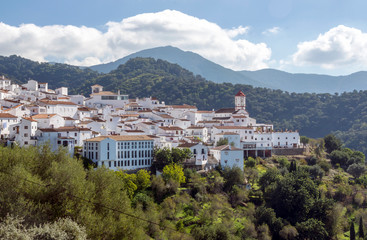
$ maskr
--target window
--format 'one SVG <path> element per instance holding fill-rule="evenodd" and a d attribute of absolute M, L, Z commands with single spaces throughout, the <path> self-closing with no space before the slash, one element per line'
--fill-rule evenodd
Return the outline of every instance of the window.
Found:
<path fill-rule="evenodd" d="M 57 144 L 61 144 L 61 141 L 59 140 L 58 139 Z"/>
<path fill-rule="evenodd" d="M 74 136 L 77 136 L 79 134 L 75 133 Z"/>
<path fill-rule="evenodd" d="M 98 152 L 95 153 L 96 157 L 95 155 L 97 161 L 98 159 Z"/>
<path fill-rule="evenodd" d="M 109 167 L 111 167 L 111 161 L 107 162 L 109 163 Z"/>
<path fill-rule="evenodd" d="M 201 154 L 205 154 L 205 150 L 203 148 Z"/>
<path fill-rule="evenodd" d="M 197 154 L 196 149 L 194 149 L 193 152 L 193 154 Z"/>
<path fill-rule="evenodd" d="M 109 159 L 109 152 L 107 152 L 107 159 Z"/>
<path fill-rule="evenodd" d="M 24 129 L 28 129 L 28 126 L 24 126 Z"/>
<path fill-rule="evenodd" d="M 107 143 L 107 150 L 110 150 L 109 143 Z"/>
<path fill-rule="evenodd" d="M 28 141 L 26 141 L 25 140 L 24 145 L 28 145 Z"/>
<path fill-rule="evenodd" d="M 28 137 L 28 134 L 26 133 L 25 132 L 24 137 Z"/>

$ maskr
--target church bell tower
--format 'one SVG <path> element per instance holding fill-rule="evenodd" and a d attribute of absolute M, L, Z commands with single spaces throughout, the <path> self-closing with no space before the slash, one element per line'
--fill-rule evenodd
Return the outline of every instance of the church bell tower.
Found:
<path fill-rule="evenodd" d="M 235 96 L 235 108 L 236 112 L 238 110 L 244 110 L 245 112 L 246 108 L 246 95 L 240 90 Z"/>

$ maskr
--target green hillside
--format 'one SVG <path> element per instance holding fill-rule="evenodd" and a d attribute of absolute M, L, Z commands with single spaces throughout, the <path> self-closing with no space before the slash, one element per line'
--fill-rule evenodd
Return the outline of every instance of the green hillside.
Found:
<path fill-rule="evenodd" d="M 230 107 L 234 105 L 234 96 L 238 90 L 244 91 L 247 96 L 247 108 L 251 116 L 255 118 L 261 123 L 273 123 L 276 129 L 286 129 L 299 130 L 301 135 L 312 137 L 321 137 L 337 130 L 338 137 L 344 140 L 347 146 L 360 150 L 367 153 L 366 134 L 358 130 L 364 127 L 367 117 L 367 91 L 356 91 L 340 94 L 326 94 L 292 93 L 264 88 L 257 88 L 247 85 L 224 83 L 219 84 L 206 80 L 200 76 L 196 76 L 192 73 L 176 64 L 172 64 L 162 60 L 157 60 L 150 58 L 139 58 L 131 59 L 117 69 L 107 74 L 99 74 L 88 69 L 80 70 L 79 68 L 63 64 L 56 64 L 38 63 L 15 56 L 0 58 L 0 73 L 20 83 L 26 82 L 27 79 L 32 78 L 41 82 L 49 82 L 51 88 L 63 86 L 69 87 L 71 93 L 82 93 L 87 97 L 90 92 L 90 86 L 97 83 L 103 85 L 105 90 L 118 91 L 129 94 L 129 98 L 154 96 L 168 104 L 188 104 L 195 105 L 200 109 L 205 110 L 218 109 L 224 107 Z"/>

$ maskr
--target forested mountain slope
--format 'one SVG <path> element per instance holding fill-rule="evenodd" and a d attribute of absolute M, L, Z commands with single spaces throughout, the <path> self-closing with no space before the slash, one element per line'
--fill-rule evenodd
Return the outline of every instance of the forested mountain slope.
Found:
<path fill-rule="evenodd" d="M 90 92 L 90 86 L 97 83 L 103 85 L 105 90 L 118 91 L 129 94 L 129 98 L 154 96 L 168 104 L 188 104 L 195 105 L 200 109 L 205 110 L 218 109 L 224 107 L 230 107 L 234 105 L 234 96 L 238 90 L 244 91 L 247 96 L 247 106 L 249 113 L 261 123 L 273 123 L 276 129 L 286 129 L 299 130 L 301 135 L 312 137 L 321 137 L 331 132 L 338 131 L 338 137 L 342 138 L 348 146 L 362 151 L 367 152 L 366 141 L 366 130 L 367 108 L 367 91 L 356 91 L 339 94 L 329 94 L 291 93 L 264 88 L 257 88 L 247 85 L 224 83 L 219 84 L 209 81 L 182 68 L 178 65 L 150 58 L 138 58 L 132 59 L 108 74 L 99 74 L 90 70 L 81 70 L 76 67 L 63 64 L 56 64 L 38 63 L 14 56 L 0 58 L 0 73 L 20 83 L 26 82 L 29 77 L 42 82 L 49 82 L 51 88 L 63 86 L 69 87 L 71 93 L 82 93 L 87 97 Z"/>

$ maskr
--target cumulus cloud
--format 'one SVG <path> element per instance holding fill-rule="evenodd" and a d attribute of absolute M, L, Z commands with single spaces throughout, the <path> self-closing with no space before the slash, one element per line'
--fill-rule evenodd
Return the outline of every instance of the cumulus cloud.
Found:
<path fill-rule="evenodd" d="M 279 33 L 281 29 L 278 27 L 274 27 L 269 29 L 268 29 L 262 32 L 262 34 L 267 35 L 275 35 Z"/>
<path fill-rule="evenodd" d="M 367 64 L 367 52 L 364 50 L 367 49 L 367 34 L 358 29 L 340 25 L 322 34 L 320 34 L 316 40 L 303 42 L 299 43 L 297 52 L 293 56 L 293 62 L 297 65 L 319 65 L 324 68 L 330 69 L 343 66 L 354 65 L 363 65 Z"/>
<path fill-rule="evenodd" d="M 271 51 L 265 43 L 253 43 L 240 36 L 248 32 L 249 28 L 241 26 L 230 29 L 224 29 L 214 23 L 173 10 L 166 10 L 161 12 L 140 14 L 129 18 L 124 19 L 120 22 L 109 22 L 105 25 L 107 30 L 103 32 L 94 28 L 84 27 L 56 25 L 39 27 L 33 24 L 24 24 L 17 27 L 11 26 L 0 22 L 0 55 L 6 55 L 17 54 L 34 60 L 43 61 L 54 59 L 71 64 L 86 65 L 91 65 L 113 61 L 132 53 L 149 48 L 170 45 L 177 47 L 183 50 L 195 52 L 210 60 L 227 67 L 237 70 L 247 69 L 252 70 L 266 67 L 271 55 Z"/>

